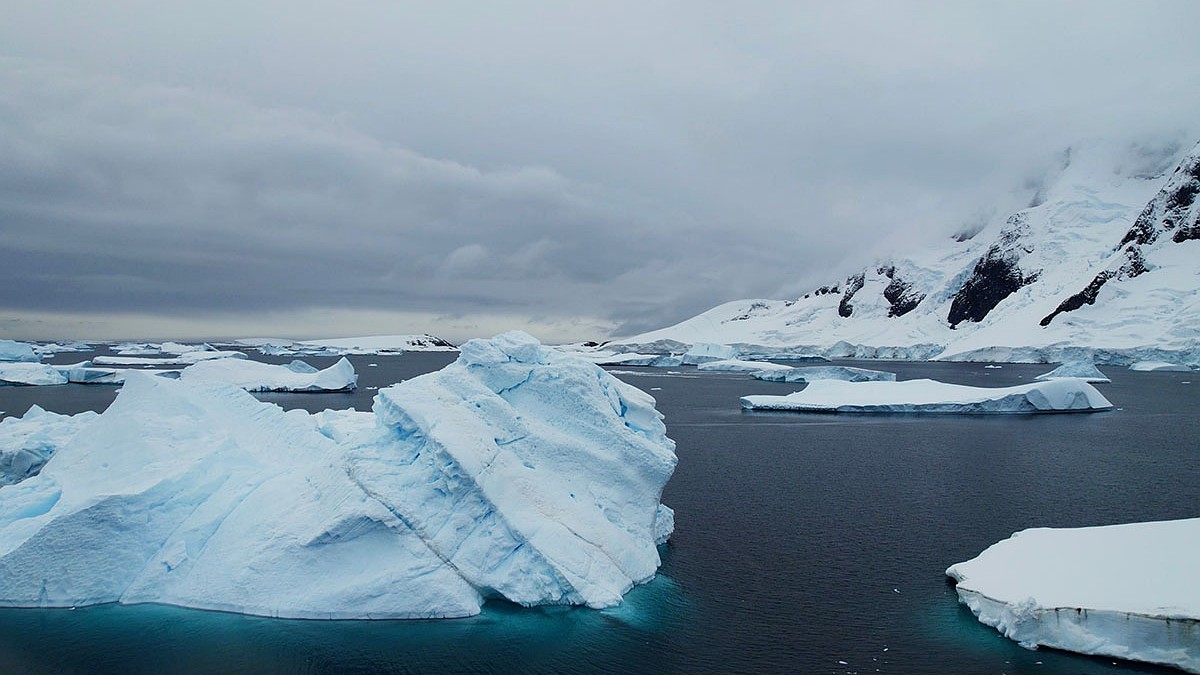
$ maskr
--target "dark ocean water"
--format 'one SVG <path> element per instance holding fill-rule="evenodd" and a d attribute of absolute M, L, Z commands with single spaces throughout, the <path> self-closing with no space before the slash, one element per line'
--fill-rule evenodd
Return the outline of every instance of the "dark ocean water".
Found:
<path fill-rule="evenodd" d="M 1164 673 L 1173 671 L 1043 650 L 1027 651 L 979 623 L 958 602 L 942 571 L 1023 527 L 1067 527 L 1199 516 L 1200 378 L 1188 373 L 1135 373 L 1116 368 L 1104 369 L 1115 382 L 1098 387 L 1120 409 L 1098 414 L 1023 416 L 848 416 L 742 412 L 737 397 L 753 393 L 788 393 L 795 385 L 759 382 L 744 376 L 622 368 L 619 377 L 655 395 L 678 447 L 679 465 L 663 497 L 676 511 L 676 529 L 657 580 L 628 594 L 625 604 L 613 610 L 528 609 L 492 602 L 479 617 L 446 621 L 330 622 L 275 620 L 156 606 L 106 606 L 68 610 L 0 610 L 0 673 L 485 673 L 498 672 L 593 673 Z M 369 409 L 374 388 L 438 368 L 454 355 L 410 354 L 399 357 L 351 357 L 360 375 L 360 390 L 351 394 L 267 394 L 260 397 L 287 407 Z M 1026 382 L 1048 366 L 845 362 L 896 371 L 902 379 L 926 377 L 965 384 L 1002 386 Z M 20 415 L 32 402 L 62 413 L 104 408 L 114 397 L 112 386 L 0 388 L 0 409 Z M 87 356 L 63 354 L 57 362 L 73 362 Z M 321 368 L 333 359 L 310 359 Z"/>

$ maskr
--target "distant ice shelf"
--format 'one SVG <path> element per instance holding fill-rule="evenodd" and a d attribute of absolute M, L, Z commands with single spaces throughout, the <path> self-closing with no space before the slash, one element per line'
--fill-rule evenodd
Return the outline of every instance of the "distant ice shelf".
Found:
<path fill-rule="evenodd" d="M 759 380 L 795 383 L 809 382 L 819 380 L 837 380 L 849 382 L 888 381 L 895 381 L 896 375 L 891 372 L 844 366 L 812 366 L 777 369 L 755 372 L 752 376 Z"/>
<path fill-rule="evenodd" d="M 1177 667 L 1193 673 L 1200 670 L 1200 519 L 1139 523 L 1070 529 L 1027 529 L 989 547 L 976 558 L 950 566 L 945 573 L 956 580 L 958 597 L 981 621 L 1028 648 L 1040 646 Z"/>
<path fill-rule="evenodd" d="M 757 395 L 741 397 L 741 406 L 747 409 L 804 412 L 867 413 L 949 413 L 966 414 L 1088 412 L 1112 409 L 1112 404 L 1092 386 L 1080 380 L 1066 379 L 1001 388 L 985 388 L 951 384 L 926 379 L 895 382 L 849 382 L 830 380 L 814 380 L 802 391 L 783 396 Z"/>

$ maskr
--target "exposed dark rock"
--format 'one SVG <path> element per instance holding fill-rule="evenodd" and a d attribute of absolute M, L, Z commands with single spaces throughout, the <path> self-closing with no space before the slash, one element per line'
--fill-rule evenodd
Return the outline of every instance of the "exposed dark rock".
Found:
<path fill-rule="evenodd" d="M 1181 243 L 1185 241 L 1200 239 L 1200 223 L 1192 223 L 1192 224 L 1182 227 L 1176 231 L 1172 238 L 1173 243 Z"/>
<path fill-rule="evenodd" d="M 846 288 L 838 308 L 839 315 L 845 318 L 851 317 L 853 311 L 853 306 L 850 301 L 857 292 L 862 289 L 865 284 L 865 276 L 862 272 L 858 274 L 850 277 L 846 280 Z"/>
<path fill-rule="evenodd" d="M 1028 229 L 1024 215 L 1019 213 L 1008 219 L 1009 227 L 1002 231 L 998 239 L 977 262 L 970 275 L 952 300 L 947 319 L 952 328 L 962 321 L 978 322 L 983 320 L 998 304 L 1024 286 L 1033 283 L 1038 278 L 1039 272 L 1026 273 L 1019 267 L 1020 251 L 1029 252 L 1029 248 L 1017 246 Z"/>
<path fill-rule="evenodd" d="M 742 313 L 723 322 L 747 320 L 763 311 L 768 309 L 768 304 L 761 302 L 754 302 Z"/>
<path fill-rule="evenodd" d="M 1100 272 L 1083 290 L 1063 300 L 1053 312 L 1042 319 L 1039 323 L 1043 327 L 1047 326 L 1060 314 L 1077 310 L 1086 304 L 1094 305 L 1101 289 L 1110 279 L 1117 278 L 1127 279 L 1137 277 L 1149 270 L 1140 248 L 1135 244 L 1130 244 L 1125 251 L 1125 262 L 1115 270 L 1110 269 Z"/>
<path fill-rule="evenodd" d="M 884 297 L 891 305 L 888 312 L 888 317 L 899 317 L 915 309 L 926 296 L 925 294 L 913 292 L 911 284 L 893 276 L 888 275 L 892 280 L 883 292 Z"/>

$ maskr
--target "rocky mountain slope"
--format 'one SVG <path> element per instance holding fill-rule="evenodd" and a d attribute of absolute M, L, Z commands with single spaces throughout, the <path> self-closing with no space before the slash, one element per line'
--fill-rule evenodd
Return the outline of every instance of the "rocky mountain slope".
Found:
<path fill-rule="evenodd" d="M 1033 189 L 1025 208 L 999 215 L 930 247 L 887 258 L 792 300 L 746 300 L 727 303 L 679 324 L 619 341 L 621 348 L 662 351 L 700 342 L 751 346 L 760 351 L 805 349 L 831 356 L 1047 361 L 1080 356 L 1119 362 L 1150 356 L 1200 364 L 1200 146 L 1089 144 L 1065 151 L 1058 165 Z"/>

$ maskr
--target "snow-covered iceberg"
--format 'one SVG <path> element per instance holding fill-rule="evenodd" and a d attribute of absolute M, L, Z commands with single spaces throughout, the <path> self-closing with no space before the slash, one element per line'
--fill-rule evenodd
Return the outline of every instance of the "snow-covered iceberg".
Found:
<path fill-rule="evenodd" d="M 728 345 L 712 343 L 698 343 L 691 346 L 682 356 L 682 364 L 693 365 L 714 361 L 736 359 L 740 356 L 738 350 Z"/>
<path fill-rule="evenodd" d="M 287 365 L 268 364 L 244 359 L 221 359 L 202 361 L 181 370 L 180 379 L 188 381 L 204 381 L 228 383 L 249 391 L 341 392 L 354 390 L 357 385 L 357 374 L 352 364 L 344 356 L 332 366 L 319 370 L 302 361 L 295 361 Z"/>
<path fill-rule="evenodd" d="M 64 366 L 55 366 L 56 369 L 66 377 L 68 382 L 79 384 L 91 384 L 114 385 L 123 384 L 129 372 L 136 372 L 173 379 L 178 379 L 182 371 L 173 369 L 169 370 L 146 370 L 94 367 L 86 361 L 81 363 Z"/>
<path fill-rule="evenodd" d="M 1037 376 L 1034 380 L 1043 381 L 1064 378 L 1078 378 L 1090 383 L 1111 383 L 1110 379 L 1091 362 L 1067 362 L 1048 372 Z"/>
<path fill-rule="evenodd" d="M 54 385 L 65 384 L 69 381 L 58 369 L 52 366 L 39 363 L 19 362 L 0 362 L 0 386 L 11 385 Z"/>
<path fill-rule="evenodd" d="M 791 370 L 792 366 L 768 362 L 733 359 L 725 359 L 721 360 L 709 361 L 697 365 L 697 370 L 706 371 L 754 373 L 765 371 L 784 371 Z"/>
<path fill-rule="evenodd" d="M 58 448 L 66 444 L 82 429 L 98 417 L 97 413 L 88 411 L 74 415 L 61 415 L 49 412 L 35 405 L 21 418 L 9 417 L 0 422 L 0 486 L 13 485 L 37 474 Z M 0 490 L 0 505 L 4 504 L 8 495 Z"/>
<path fill-rule="evenodd" d="M 0 339 L 0 362 L 35 362 L 40 361 L 40 357 L 36 352 L 33 346 L 26 343 L 18 342 L 12 340 Z"/>
<path fill-rule="evenodd" d="M 1129 365 L 1129 370 L 1141 372 L 1191 372 L 1191 369 L 1185 365 L 1175 363 L 1159 361 L 1139 361 Z"/>
<path fill-rule="evenodd" d="M 847 382 L 831 380 L 819 380 L 812 382 L 802 391 L 783 396 L 757 395 L 741 397 L 741 406 L 746 409 L 806 412 L 872 413 L 958 413 L 963 414 L 1010 413 L 1087 412 L 1111 409 L 1113 405 L 1091 385 L 1080 380 L 1063 379 L 1004 388 L 980 388 L 922 379 L 896 382 Z"/>
<path fill-rule="evenodd" d="M 286 412 L 228 384 L 167 379 L 132 373 L 111 407 L 56 451 L 38 475 L 0 489 L 0 605 L 60 607 L 113 602 L 154 602 L 269 616 L 316 618 L 405 618 L 462 616 L 477 613 L 486 598 L 505 598 L 521 604 L 580 604 L 596 607 L 615 605 L 634 584 L 652 579 L 660 562 L 656 546 L 669 535 L 674 515 L 658 501 L 677 459 L 652 398 L 587 362 L 555 353 L 525 334 L 508 334 L 466 344 L 458 361 L 443 370 L 381 390 L 375 399 L 373 424 L 360 414 Z"/>
<path fill-rule="evenodd" d="M 596 352 L 591 353 L 585 352 L 570 352 L 578 357 L 586 359 L 599 365 L 612 366 L 676 367 L 682 365 L 682 357 L 674 355 L 646 354 L 634 353 Z"/>
<path fill-rule="evenodd" d="M 959 599 L 983 622 L 1026 647 L 1046 646 L 1066 650 L 1173 666 L 1200 673 L 1200 518 L 1071 529 L 1027 529 L 991 546 L 973 560 L 952 565 L 945 573 L 956 580 Z"/>
<path fill-rule="evenodd" d="M 814 366 L 768 370 L 754 373 L 753 377 L 762 380 L 794 383 L 809 382 L 819 380 L 837 380 L 849 382 L 886 381 L 896 381 L 895 373 L 883 371 L 844 366 Z"/>
<path fill-rule="evenodd" d="M 91 359 L 92 363 L 99 366 L 140 366 L 163 367 L 186 366 L 208 360 L 232 358 L 237 359 L 243 359 L 247 358 L 243 352 L 230 350 L 194 350 L 173 356 L 161 358 L 129 356 L 97 356 Z"/>

